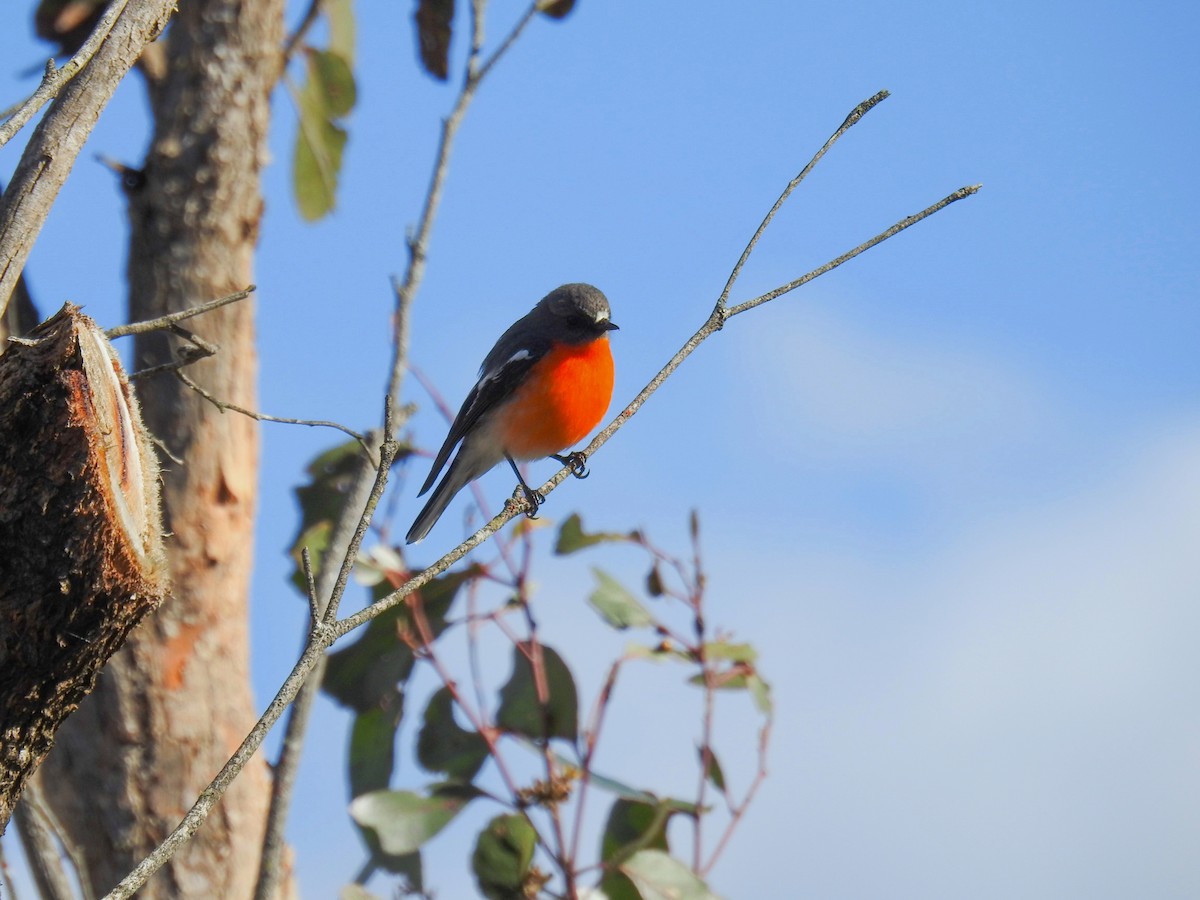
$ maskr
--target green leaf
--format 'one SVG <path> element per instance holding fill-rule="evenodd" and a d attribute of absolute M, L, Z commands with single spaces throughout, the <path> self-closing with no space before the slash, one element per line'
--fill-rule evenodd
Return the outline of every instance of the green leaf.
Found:
<path fill-rule="evenodd" d="M 770 685 L 756 672 L 747 677 L 747 686 L 759 711 L 763 714 L 769 716 L 773 710 Z"/>
<path fill-rule="evenodd" d="M 710 660 L 726 660 L 737 663 L 754 663 L 757 658 L 757 652 L 749 643 L 733 643 L 723 640 L 717 640 L 705 643 L 705 657 Z"/>
<path fill-rule="evenodd" d="M 557 652 L 545 645 L 540 646 L 548 695 L 545 706 L 539 703 L 533 668 L 527 655 L 533 647 L 528 641 L 514 646 L 512 675 L 500 691 L 500 704 L 495 722 L 501 729 L 535 739 L 560 737 L 574 742 L 578 731 L 578 701 L 577 690 L 569 669 Z"/>
<path fill-rule="evenodd" d="M 328 19 L 329 35 L 329 49 L 352 65 L 355 58 L 356 27 L 352 0 L 322 0 L 321 9 Z"/>
<path fill-rule="evenodd" d="M 695 658 L 688 652 L 676 646 L 673 642 L 664 641 L 652 647 L 636 643 L 627 644 L 624 653 L 629 659 L 642 659 L 654 662 L 660 662 L 664 660 L 674 660 L 691 664 L 695 664 Z"/>
<path fill-rule="evenodd" d="M 413 853 L 448 824 L 470 801 L 481 794 L 478 790 L 460 785 L 448 786 L 438 786 L 428 797 L 408 791 L 383 790 L 364 794 L 354 799 L 349 806 L 350 816 L 371 838 L 381 852 L 394 856 Z"/>
<path fill-rule="evenodd" d="M 308 56 L 310 84 L 314 85 L 328 117 L 332 119 L 344 118 L 352 111 L 356 103 L 356 83 L 348 60 L 339 53 L 330 50 L 309 52 Z"/>
<path fill-rule="evenodd" d="M 347 134 L 335 121 L 348 114 L 356 103 L 356 86 L 348 60 L 335 52 L 310 50 L 305 57 L 308 77 L 297 98 L 300 117 L 293 157 L 293 188 L 302 216 L 310 222 L 320 218 L 333 209 Z"/>
<path fill-rule="evenodd" d="M 720 791 L 725 792 L 726 784 L 721 764 L 715 752 L 709 747 L 707 754 L 704 747 L 697 747 L 701 765 L 704 770 L 705 777 Z"/>
<path fill-rule="evenodd" d="M 486 741 L 478 732 L 463 729 L 455 722 L 453 711 L 453 697 L 448 687 L 443 687 L 433 695 L 425 709 L 423 725 L 417 740 L 417 754 L 419 763 L 428 770 L 444 773 L 453 778 L 469 781 L 473 779 L 488 757 L 489 751 Z"/>
<path fill-rule="evenodd" d="M 423 890 L 423 863 L 420 851 L 396 855 L 390 855 L 377 850 L 372 854 L 372 862 L 375 866 L 393 874 L 401 875 L 405 878 L 412 891 L 419 892 Z"/>
<path fill-rule="evenodd" d="M 293 191 L 302 217 L 307 221 L 316 221 L 331 211 L 335 204 L 337 182 L 341 167 L 344 148 L 347 141 L 347 133 L 327 118 L 320 102 L 305 99 L 302 92 L 300 108 L 300 118 L 293 158 Z"/>
<path fill-rule="evenodd" d="M 616 580 L 598 568 L 592 569 L 599 585 L 590 596 L 588 601 L 600 614 L 608 624 L 619 630 L 634 627 L 644 627 L 653 625 L 655 620 L 648 610 Z"/>
<path fill-rule="evenodd" d="M 357 641 L 328 655 L 322 690 L 342 705 L 361 712 L 375 708 L 402 683 L 408 679 L 414 664 L 413 653 L 400 637 L 402 632 L 412 633 L 416 631 L 408 602 L 401 602 L 370 622 Z M 434 639 L 448 627 L 445 618 L 459 589 L 464 582 L 478 574 L 476 566 L 434 579 L 419 591 L 425 615 Z M 378 590 L 391 592 L 385 582 Z"/>
<path fill-rule="evenodd" d="M 606 532 L 584 533 L 580 516 L 576 513 L 567 518 L 560 528 L 554 549 L 556 555 L 566 555 L 588 547 L 603 543 L 629 541 L 634 536 L 630 533 Z"/>
<path fill-rule="evenodd" d="M 351 728 L 348 769 L 351 798 L 388 787 L 394 766 L 394 754 L 396 733 L 402 717 L 403 696 L 395 690 L 379 707 L 357 714 Z"/>
<path fill-rule="evenodd" d="M 621 871 L 632 881 L 643 900 L 720 900 L 686 865 L 659 849 L 646 849 L 638 852 L 620 866 Z"/>
<path fill-rule="evenodd" d="M 524 887 L 532 862 L 537 842 L 536 831 L 523 815 L 509 814 L 495 817 L 478 837 L 472 857 L 472 868 L 481 892 L 489 900 L 525 900 Z"/>
<path fill-rule="evenodd" d="M 420 0 L 414 17 L 417 31 L 419 54 L 423 66 L 428 73 L 439 80 L 447 81 L 449 68 L 449 51 L 452 35 L 452 25 L 455 9 L 454 0 Z"/>
<path fill-rule="evenodd" d="M 649 848 L 668 850 L 667 827 L 671 815 L 676 811 L 670 803 L 646 802 L 621 798 L 615 801 L 611 808 L 602 838 L 601 859 L 611 865 L 618 865 L 641 850 Z M 611 900 L 640 900 L 640 895 L 630 880 L 614 868 L 608 868 L 600 884 L 600 889 Z"/>

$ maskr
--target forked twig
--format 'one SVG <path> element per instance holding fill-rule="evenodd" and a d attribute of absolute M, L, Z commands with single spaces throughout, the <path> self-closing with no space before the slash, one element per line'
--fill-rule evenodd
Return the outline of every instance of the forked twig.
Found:
<path fill-rule="evenodd" d="M 217 398 L 200 386 L 182 371 L 178 364 L 169 364 L 175 376 L 186 386 L 198 394 L 222 412 L 231 411 L 259 421 L 315 427 L 328 427 L 342 432 L 355 439 L 372 458 L 373 452 L 365 436 L 339 423 L 328 420 L 314 420 L 275 416 L 251 410 Z"/>

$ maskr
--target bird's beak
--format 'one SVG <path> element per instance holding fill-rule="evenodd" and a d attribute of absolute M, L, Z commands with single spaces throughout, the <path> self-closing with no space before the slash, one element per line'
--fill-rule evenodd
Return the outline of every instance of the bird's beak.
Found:
<path fill-rule="evenodd" d="M 619 330 L 619 326 L 614 323 L 610 321 L 606 321 L 603 326 L 606 331 L 613 330 Z"/>

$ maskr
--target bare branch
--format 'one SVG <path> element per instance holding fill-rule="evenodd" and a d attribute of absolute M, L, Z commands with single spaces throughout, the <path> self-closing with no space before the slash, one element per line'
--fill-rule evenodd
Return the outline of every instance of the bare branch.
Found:
<path fill-rule="evenodd" d="M 890 95 L 888 91 L 882 90 L 861 103 L 853 110 L 802 170 L 786 187 L 769 211 L 751 238 L 730 274 L 717 302 L 718 309 L 725 307 L 730 293 L 741 271 L 758 242 L 775 215 L 798 185 L 803 181 L 815 166 L 838 139 L 872 109 Z"/>
<path fill-rule="evenodd" d="M 727 319 L 781 296 L 807 283 L 837 267 L 955 202 L 975 194 L 982 188 L 981 183 L 963 187 L 918 213 L 901 220 L 888 229 L 844 254 L 792 281 L 778 287 L 764 294 L 728 309 L 725 318 Z"/>
<path fill-rule="evenodd" d="M 316 22 L 321 10 L 323 0 L 311 0 L 300 22 L 292 33 L 286 40 L 283 49 L 283 61 L 285 65 L 293 56 L 308 33 Z"/>
<path fill-rule="evenodd" d="M 155 319 L 117 326 L 106 330 L 105 335 L 110 339 L 165 329 L 182 321 L 211 311 L 231 303 L 246 299 L 256 290 L 256 285 L 251 285 L 243 290 L 199 305 L 189 309 L 177 311 Z"/>
<path fill-rule="evenodd" d="M 797 279 L 759 297 L 731 308 L 725 308 L 718 303 L 704 324 L 684 344 L 642 391 L 592 440 L 582 453 L 589 458 L 615 434 L 700 344 L 722 328 L 728 318 L 782 295 L 822 275 L 953 203 L 977 192 L 981 184 L 961 189 L 915 215 L 906 218 L 850 251 Z M 487 540 L 512 519 L 525 510 L 525 503 L 509 499 L 503 510 L 472 535 L 415 577 L 421 579 L 442 573 L 477 546 Z M 407 584 L 362 610 L 336 623 L 335 627 L 339 634 L 344 634 L 381 614 L 398 603 L 415 588 Z M 572 473 L 570 467 L 564 467 L 537 490 L 546 497 Z M 843 124 L 843 129 L 853 124 L 871 108 L 869 100 L 854 109 Z"/>
<path fill-rule="evenodd" d="M 531 5 L 490 58 L 476 69 L 478 44 L 482 39 L 485 2 L 474 2 L 472 6 L 473 24 L 473 50 L 468 60 L 466 77 L 451 113 L 444 120 L 429 187 L 415 232 L 408 240 L 409 259 L 404 277 L 393 284 L 396 297 L 397 322 L 396 346 L 387 392 L 397 404 L 407 357 L 407 333 L 401 330 L 406 321 L 399 311 L 410 308 L 424 274 L 429 239 L 439 206 L 449 166 L 449 161 L 456 134 L 480 84 L 518 38 L 537 11 L 537 2 Z"/>
<path fill-rule="evenodd" d="M 306 545 L 301 552 L 303 570 L 305 578 L 306 590 L 310 608 L 310 626 L 314 626 L 320 621 L 322 612 L 320 601 L 318 600 L 317 589 L 313 572 L 309 549 Z"/>
<path fill-rule="evenodd" d="M 180 364 L 168 364 L 167 366 L 155 368 L 169 368 L 189 388 L 194 391 L 221 411 L 233 411 L 258 421 L 300 425 L 312 427 L 329 427 L 340 431 L 357 440 L 369 454 L 373 453 L 366 438 L 361 434 L 339 423 L 326 420 L 312 420 L 275 416 L 247 409 L 232 403 L 218 399 L 201 387 L 181 370 Z M 145 373 L 135 373 L 139 375 L 146 374 L 153 370 L 145 370 Z"/>

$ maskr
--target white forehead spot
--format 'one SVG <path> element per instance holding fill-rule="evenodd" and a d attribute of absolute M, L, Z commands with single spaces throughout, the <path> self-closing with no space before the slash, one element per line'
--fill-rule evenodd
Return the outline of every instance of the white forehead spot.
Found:
<path fill-rule="evenodd" d="M 602 321 L 607 321 L 610 317 L 609 311 L 602 309 L 598 309 L 594 315 L 594 321 L 598 323 Z"/>

